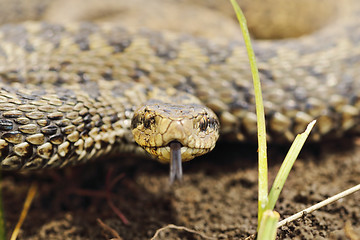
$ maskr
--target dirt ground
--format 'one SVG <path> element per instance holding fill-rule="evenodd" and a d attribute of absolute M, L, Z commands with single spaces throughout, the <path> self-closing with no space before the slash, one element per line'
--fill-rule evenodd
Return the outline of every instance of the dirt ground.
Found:
<path fill-rule="evenodd" d="M 256 232 L 257 222 L 257 150 L 255 145 L 230 144 L 219 144 L 212 153 L 185 164 L 183 182 L 170 187 L 168 179 L 168 167 L 154 161 L 128 156 L 106 159 L 72 168 L 30 173 L 21 173 L 3 172 L 2 183 L 5 219 L 9 239 L 19 216 L 30 185 L 35 182 L 39 185 L 37 193 L 20 233 L 19 239 L 122 239 L 127 240 L 150 239 L 158 229 L 169 224 L 188 227 L 215 239 L 244 239 Z M 355 140 L 353 144 L 336 142 L 307 146 L 296 163 L 283 190 L 279 201 L 275 208 L 280 214 L 282 219 L 346 189 L 360 183 L 360 140 Z M 354 240 L 360 238 L 360 191 L 304 217 L 278 230 L 278 239 L 349 239 Z M 287 151 L 287 147 L 269 146 L 269 178 L 271 183 Z M 198 235 L 179 230 L 166 230 L 156 239 L 204 239 Z M 218 35 L 218 30 L 229 23 L 223 25 L 217 20 L 208 25 L 200 24 L 207 32 L 212 29 Z M 111 193 L 105 193 L 109 186 L 106 181 L 110 170 L 113 178 L 122 177 L 111 189 Z M 116 209 L 120 210 L 129 223 L 121 219 L 116 213 Z M 195 21 L 189 16 L 180 19 L 189 19 L 192 26 Z M 137 13 L 136 18 L 146 15 Z M 161 18 L 160 23 L 169 23 Z M 68 19 L 61 15 L 60 19 Z M 100 219 L 105 225 L 99 224 Z M 103 226 L 111 227 L 112 231 Z M 170 12 L 167 7 L 164 12 Z M 234 26 L 238 29 L 237 22 Z M 352 236 L 351 229 L 355 232 Z"/>
<path fill-rule="evenodd" d="M 37 181 L 39 189 L 21 231 L 19 239 L 116 239 L 116 235 L 99 224 L 98 219 L 111 228 L 123 239 L 150 239 L 158 228 L 171 224 L 188 227 L 216 239 L 243 239 L 255 233 L 257 220 L 257 180 L 256 147 L 252 145 L 228 145 L 220 144 L 213 153 L 185 164 L 185 175 L 182 183 L 169 187 L 168 176 L 168 167 L 152 161 L 130 157 L 121 157 L 96 162 L 73 168 L 28 174 L 3 173 L 3 197 L 7 230 L 9 236 L 18 218 L 30 184 Z M 307 207 L 350 187 L 360 183 L 360 145 L 341 142 L 307 146 L 296 163 L 283 190 L 280 200 L 276 207 L 282 218 L 289 216 Z M 279 239 L 360 239 L 350 237 L 351 230 L 360 235 L 360 192 L 356 193 L 306 216 L 299 220 L 281 228 L 278 232 Z M 286 152 L 285 147 L 270 146 L 269 178 L 271 183 Z M 107 188 L 106 179 L 109 173 L 112 169 L 112 180 L 121 175 L 121 180 L 116 183 L 108 196 L 113 204 L 125 215 L 130 223 L 126 224 L 116 214 L 104 195 Z M 178 230 L 166 230 L 156 239 L 204 239 L 197 235 Z M 86 196 L 91 193 L 96 196 Z"/>

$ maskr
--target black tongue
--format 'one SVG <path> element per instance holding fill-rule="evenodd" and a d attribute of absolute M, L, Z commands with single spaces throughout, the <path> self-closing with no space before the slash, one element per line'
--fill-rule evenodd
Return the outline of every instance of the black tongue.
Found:
<path fill-rule="evenodd" d="M 179 180 L 179 182 L 182 178 L 182 168 L 181 149 L 181 145 L 179 142 L 175 141 L 174 141 L 169 144 L 170 148 L 171 159 L 170 160 L 170 184 L 172 184 L 175 180 Z"/>

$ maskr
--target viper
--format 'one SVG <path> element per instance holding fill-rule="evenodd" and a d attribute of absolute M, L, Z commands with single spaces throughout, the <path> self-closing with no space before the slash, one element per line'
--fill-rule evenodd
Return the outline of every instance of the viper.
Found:
<path fill-rule="evenodd" d="M 146 151 L 165 164 L 171 162 L 171 180 L 182 177 L 181 161 L 187 161 L 212 150 L 218 138 L 228 141 L 250 141 L 256 139 L 256 119 L 253 93 L 246 51 L 241 41 L 224 39 L 213 41 L 206 38 L 168 31 L 132 28 L 123 23 L 80 21 L 72 23 L 53 23 L 46 21 L 27 21 L 19 23 L 6 23 L 0 27 L 0 168 L 6 170 L 56 168 L 82 163 L 111 154 Z M 318 119 L 317 127 L 312 134 L 312 140 L 320 141 L 326 138 L 337 138 L 359 131 L 359 114 L 360 36 L 358 5 L 355 1 L 350 15 L 308 35 L 289 39 L 254 41 L 254 49 L 258 59 L 267 116 L 268 139 L 273 142 L 286 142 L 292 140 L 295 134 L 305 129 L 306 124 L 313 119 Z M 33 7 L 41 14 L 49 7 L 45 4 Z"/>

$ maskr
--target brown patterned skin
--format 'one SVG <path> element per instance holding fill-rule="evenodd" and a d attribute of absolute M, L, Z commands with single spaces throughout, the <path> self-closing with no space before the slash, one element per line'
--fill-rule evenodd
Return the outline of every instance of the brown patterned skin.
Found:
<path fill-rule="evenodd" d="M 157 158 L 160 162 L 168 163 L 171 157 L 171 152 L 170 143 L 175 141 L 181 144 L 181 161 L 188 161 L 198 156 L 205 154 L 213 149 L 219 136 L 219 122 L 217 117 L 214 112 L 202 105 L 192 103 L 188 104 L 182 97 L 180 101 L 172 101 L 169 103 L 157 100 L 151 100 L 144 103 L 142 107 L 135 111 L 131 126 L 133 135 L 136 142 L 149 153 Z"/>
<path fill-rule="evenodd" d="M 251 78 L 245 49 L 242 44 L 235 41 L 214 42 L 186 35 L 146 30 L 135 30 L 110 23 L 51 24 L 43 22 L 27 22 L 20 24 L 11 24 L 0 26 L 0 156 L 2 169 L 33 169 L 62 166 L 80 163 L 103 156 L 109 153 L 139 151 L 132 134 L 131 121 L 135 110 L 150 99 L 157 100 L 161 97 L 171 99 L 189 95 L 195 105 L 200 103 L 215 112 L 220 122 L 220 138 L 232 141 L 250 141 L 256 138 L 256 123 Z M 345 19 L 309 36 L 286 40 L 255 42 L 254 47 L 257 55 L 264 93 L 269 139 L 274 142 L 290 141 L 295 134 L 303 130 L 308 122 L 316 118 L 318 123 L 311 136 L 313 140 L 319 141 L 325 138 L 338 137 L 358 132 L 359 112 L 360 41 L 359 12 L 355 4 L 353 13 Z"/>

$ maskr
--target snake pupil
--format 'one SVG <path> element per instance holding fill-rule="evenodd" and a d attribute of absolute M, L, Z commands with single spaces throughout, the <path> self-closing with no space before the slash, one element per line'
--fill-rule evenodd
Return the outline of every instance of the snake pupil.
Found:
<path fill-rule="evenodd" d="M 146 128 L 150 128 L 153 123 L 154 123 L 155 119 L 152 117 L 150 118 L 148 118 L 144 119 L 144 127 Z"/>
<path fill-rule="evenodd" d="M 199 123 L 199 127 L 201 131 L 206 131 L 206 130 L 208 126 L 208 119 L 207 117 L 203 117 L 200 121 Z"/>

